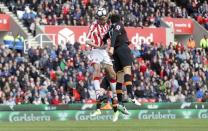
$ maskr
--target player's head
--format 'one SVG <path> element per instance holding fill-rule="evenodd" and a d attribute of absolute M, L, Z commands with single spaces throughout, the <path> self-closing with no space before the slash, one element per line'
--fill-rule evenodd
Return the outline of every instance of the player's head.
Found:
<path fill-rule="evenodd" d="M 105 24 L 107 19 L 107 12 L 105 8 L 98 8 L 97 12 L 96 13 L 96 17 L 99 23 L 101 24 Z"/>
<path fill-rule="evenodd" d="M 109 17 L 112 24 L 119 22 L 120 22 L 121 18 L 118 14 L 113 14 Z"/>

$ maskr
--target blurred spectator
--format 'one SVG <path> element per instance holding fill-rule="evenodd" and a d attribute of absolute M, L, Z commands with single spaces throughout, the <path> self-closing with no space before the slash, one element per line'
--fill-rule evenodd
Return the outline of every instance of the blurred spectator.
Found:
<path fill-rule="evenodd" d="M 187 47 L 190 49 L 194 49 L 196 46 L 195 42 L 191 36 L 187 42 Z"/>
<path fill-rule="evenodd" d="M 176 95 L 175 97 L 173 90 L 170 95 L 168 97 L 169 101 L 172 102 L 176 102 L 177 100 Z"/>
<path fill-rule="evenodd" d="M 201 88 L 197 90 L 199 91 L 196 92 L 196 98 L 201 99 L 203 98 L 203 94 L 204 94 Z"/>
<path fill-rule="evenodd" d="M 202 101 L 204 102 L 208 102 L 208 91 L 205 91 Z"/>
<path fill-rule="evenodd" d="M 95 99 L 95 94 L 92 84 L 92 68 L 89 61 L 86 60 L 86 56 L 83 55 L 85 50 L 81 48 L 80 43 L 76 42 L 72 43 L 67 42 L 65 47 L 42 48 L 30 48 L 27 54 L 23 54 L 7 48 L 0 46 L 0 103 L 11 105 L 28 103 L 39 104 L 66 104 L 74 102 L 87 102 L 88 100 Z M 134 87 L 134 93 L 137 98 L 149 103 L 153 99 L 160 102 L 174 102 L 181 101 L 193 102 L 199 100 L 206 101 L 207 97 L 207 89 L 205 88 L 208 82 L 208 73 L 207 69 L 208 65 L 207 54 L 205 50 L 208 46 L 206 36 L 201 40 L 200 44 L 203 49 L 196 49 L 194 40 L 190 37 L 186 49 L 182 43 L 177 42 L 171 43 L 168 47 L 156 46 L 152 43 L 141 41 L 140 46 L 131 51 L 134 57 L 134 71 L 132 75 Z M 6 3 L 15 14 L 16 12 L 18 16 L 33 34 L 37 25 L 89 25 L 95 18 L 95 13 L 98 7 L 103 5 L 110 13 L 114 12 L 122 15 L 122 20 L 126 26 L 142 26 L 160 27 L 160 21 L 162 17 L 172 17 L 187 18 L 188 15 L 197 19 L 199 23 L 203 25 L 207 28 L 208 22 L 207 10 L 208 4 L 202 1 L 175 1 L 179 6 L 169 0 L 144 0 L 140 1 L 130 0 L 125 2 L 116 0 L 110 1 L 89 1 L 51 0 L 47 0 L 43 1 L 37 0 L 30 1 L 26 0 L 7 0 Z M 13 43 L 15 38 L 11 37 L 6 41 Z M 103 70 L 101 76 L 102 78 L 105 74 Z"/>
<path fill-rule="evenodd" d="M 98 7 L 105 7 L 109 13 L 118 13 L 122 15 L 122 20 L 125 26 L 132 26 L 141 27 L 146 26 L 153 27 L 157 27 L 161 26 L 160 21 L 162 17 L 187 18 L 190 16 L 194 18 L 208 30 L 208 17 L 207 12 L 208 2 L 205 0 L 170 0 L 140 0 L 142 1 L 132 0 L 125 1 L 113 0 L 108 1 L 102 0 L 98 1 L 94 0 L 88 1 L 87 2 L 83 1 L 76 1 L 76 2 L 68 0 L 45 0 L 47 1 L 35 0 L 30 1 L 28 0 L 7 0 L 3 2 L 8 6 L 10 10 L 17 14 L 18 18 L 22 19 L 24 23 L 28 28 L 30 30 L 34 28 L 34 23 L 42 25 L 89 25 L 95 18 L 95 13 Z"/>
<path fill-rule="evenodd" d="M 175 12 L 176 7 L 172 2 L 168 1 L 147 0 L 143 1 L 136 1 L 132 0 L 124 2 L 116 0 L 117 1 L 106 1 L 102 0 L 98 1 L 90 1 L 86 2 L 82 1 L 77 1 L 77 2 L 66 0 L 58 1 L 60 0 L 44 1 L 37 0 L 29 1 L 23 1 L 19 0 L 15 3 L 13 0 L 9 0 L 5 3 L 13 12 L 19 14 L 23 14 L 23 19 L 26 26 L 30 26 L 35 17 L 38 20 L 40 24 L 55 25 L 63 25 L 61 24 L 68 25 L 89 25 L 89 23 L 95 19 L 95 12 L 98 7 L 104 6 L 109 13 L 118 13 L 123 15 L 124 21 L 125 26 L 153 26 L 160 27 L 160 17 L 168 16 L 171 13 Z M 187 18 L 187 12 L 185 8 L 180 10 L 178 9 L 176 13 L 171 16 Z M 22 12 L 26 11 L 24 14 Z M 37 18 L 36 16 L 37 13 Z"/>
<path fill-rule="evenodd" d="M 52 105 L 57 105 L 61 104 L 61 100 L 60 102 L 59 98 L 57 94 L 52 100 Z"/>
<path fill-rule="evenodd" d="M 92 68 L 86 58 L 82 55 L 85 50 L 81 50 L 81 46 L 76 46 L 80 44 L 76 44 L 72 45 L 67 45 L 67 48 L 63 48 L 59 47 L 50 49 L 47 47 L 43 49 L 37 48 L 38 49 L 30 48 L 28 51 L 28 57 L 13 50 L 8 49 L 0 45 L 0 62 L 1 60 L 0 69 L 0 75 L 1 73 L 0 82 L 1 87 L 0 94 L 0 102 L 7 104 L 21 104 L 25 103 L 42 104 L 64 104 L 78 102 L 87 102 L 91 99 L 95 99 L 95 94 L 93 90 L 92 81 Z M 165 102 L 168 101 L 174 102 L 193 101 L 206 99 L 206 95 L 207 88 L 204 88 L 208 79 L 208 75 L 206 65 L 206 57 L 207 53 L 202 49 L 188 48 L 180 49 L 180 45 L 171 45 L 168 47 L 152 46 L 148 46 L 144 42 L 139 49 L 135 48 L 132 52 L 136 51 L 141 53 L 141 55 L 135 55 L 133 79 L 134 89 L 134 93 L 137 98 L 146 102 L 155 101 Z M 101 77 L 104 77 L 106 71 L 102 70 Z"/>
<path fill-rule="evenodd" d="M 178 103 L 179 102 L 185 102 L 185 98 L 184 94 L 180 91 L 179 91 L 176 97 Z"/>
<path fill-rule="evenodd" d="M 28 27 L 28 30 L 30 28 L 31 24 L 35 21 L 36 15 L 33 11 L 32 12 L 28 6 L 26 6 L 25 9 L 25 11 L 22 18 L 23 20 L 23 22 L 26 27 Z"/>
<path fill-rule="evenodd" d="M 200 41 L 200 47 L 204 49 L 206 49 L 208 44 L 207 36 L 205 34 L 204 36 Z"/>

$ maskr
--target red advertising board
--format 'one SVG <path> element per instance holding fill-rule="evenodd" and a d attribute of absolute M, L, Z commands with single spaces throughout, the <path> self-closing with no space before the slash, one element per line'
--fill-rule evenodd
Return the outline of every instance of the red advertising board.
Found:
<path fill-rule="evenodd" d="M 65 43 L 68 41 L 72 43 L 72 44 L 76 41 L 80 42 L 81 44 L 85 44 L 86 36 L 87 36 L 88 28 L 87 26 L 45 26 L 45 33 L 50 34 L 55 34 L 56 38 L 56 43 L 60 44 Z M 164 28 L 140 28 L 130 27 L 126 27 L 126 29 L 128 36 L 129 39 L 134 46 L 139 46 L 141 41 L 143 40 L 144 42 L 149 43 L 153 41 L 159 43 L 166 44 L 166 29 Z"/>
<path fill-rule="evenodd" d="M 181 35 L 184 34 L 193 34 L 194 25 L 192 20 L 191 19 L 179 18 L 173 18 L 167 17 L 163 19 L 164 21 L 174 29 L 174 33 L 177 34 Z"/>
<path fill-rule="evenodd" d="M 9 31 L 10 29 L 10 17 L 9 16 L 4 14 L 0 14 L 0 31 Z"/>

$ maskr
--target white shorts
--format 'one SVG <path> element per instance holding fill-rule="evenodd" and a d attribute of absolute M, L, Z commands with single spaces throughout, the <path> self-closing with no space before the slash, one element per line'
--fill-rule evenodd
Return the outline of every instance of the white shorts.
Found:
<path fill-rule="evenodd" d="M 106 50 L 102 49 L 94 49 L 89 53 L 88 58 L 92 63 L 93 65 L 93 63 L 102 64 L 106 64 L 113 65 L 109 55 L 108 54 Z"/>

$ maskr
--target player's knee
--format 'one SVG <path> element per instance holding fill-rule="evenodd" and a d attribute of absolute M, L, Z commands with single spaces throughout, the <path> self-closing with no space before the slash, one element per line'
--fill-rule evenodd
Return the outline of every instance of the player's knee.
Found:
<path fill-rule="evenodd" d="M 119 72 L 121 71 L 117 72 L 117 77 L 116 75 L 117 79 L 118 84 L 119 83 L 123 83 L 124 79 L 123 72 Z"/>
<path fill-rule="evenodd" d="M 93 63 L 93 67 L 95 71 L 100 70 L 100 65 L 95 63 L 94 65 Z"/>
<path fill-rule="evenodd" d="M 117 78 L 116 82 L 121 83 L 123 83 L 123 79 L 119 78 Z"/>
<path fill-rule="evenodd" d="M 125 74 L 124 77 L 125 85 L 127 86 L 128 85 L 132 85 L 131 75 L 127 74 Z"/>
<path fill-rule="evenodd" d="M 116 73 L 113 71 L 109 73 L 110 79 L 116 79 Z"/>
<path fill-rule="evenodd" d="M 96 68 L 95 67 L 93 74 L 94 76 L 99 77 L 100 75 L 100 69 Z"/>
<path fill-rule="evenodd" d="M 131 74 L 131 66 L 126 66 L 122 69 L 124 70 L 124 74 Z"/>
<path fill-rule="evenodd" d="M 95 68 L 94 71 L 94 73 L 100 73 L 100 69 L 99 68 Z"/>
<path fill-rule="evenodd" d="M 112 65 L 105 65 L 106 69 L 106 71 L 107 71 L 110 78 L 111 79 L 116 79 L 116 74 L 114 70 Z"/>

